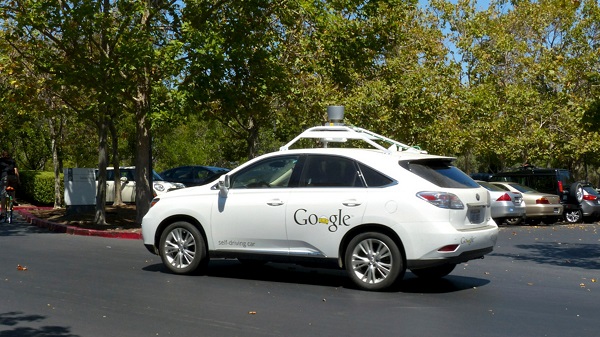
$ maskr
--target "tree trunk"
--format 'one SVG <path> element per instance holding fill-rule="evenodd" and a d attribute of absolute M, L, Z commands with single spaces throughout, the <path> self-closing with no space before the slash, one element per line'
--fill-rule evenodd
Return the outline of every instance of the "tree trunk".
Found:
<path fill-rule="evenodd" d="M 135 106 L 137 147 L 136 160 L 136 193 L 135 197 L 136 205 L 136 222 L 141 224 L 143 218 L 150 208 L 150 204 L 153 197 L 152 180 L 152 161 L 151 148 L 150 111 L 151 81 L 152 67 L 147 60 L 139 77 L 138 77 L 136 102 Z M 146 27 L 147 33 L 151 30 L 149 23 L 150 12 L 148 11 L 149 5 L 142 16 L 141 25 Z"/>
<path fill-rule="evenodd" d="M 107 124 L 105 114 L 102 112 L 99 122 L 98 131 L 99 129 L 98 168 L 98 174 L 96 200 L 96 206 L 94 223 L 98 225 L 106 225 L 106 216 L 105 209 L 106 193 L 107 171 L 107 164 L 108 160 L 107 151 Z"/>
<path fill-rule="evenodd" d="M 142 219 L 148 211 L 150 207 L 150 203 L 153 197 L 152 188 L 152 181 L 151 150 L 151 146 L 150 125 L 147 111 L 148 107 L 147 104 L 142 104 L 142 101 L 146 102 L 146 95 L 140 93 L 136 115 L 136 132 L 137 136 L 136 170 L 136 222 L 141 224 Z"/>
<path fill-rule="evenodd" d="M 51 136 L 51 148 L 53 165 L 54 179 L 54 208 L 58 208 L 62 206 L 61 180 L 60 175 L 62 168 L 61 162 L 59 156 L 59 148 L 60 138 L 62 134 L 63 122 L 62 116 L 48 119 Z"/>
<path fill-rule="evenodd" d="M 122 197 L 122 193 L 119 167 L 120 161 L 118 150 L 118 140 L 116 128 L 112 119 L 108 124 L 111 136 L 112 148 L 112 163 L 114 170 L 114 190 L 115 192 L 113 205 L 123 205 Z"/>

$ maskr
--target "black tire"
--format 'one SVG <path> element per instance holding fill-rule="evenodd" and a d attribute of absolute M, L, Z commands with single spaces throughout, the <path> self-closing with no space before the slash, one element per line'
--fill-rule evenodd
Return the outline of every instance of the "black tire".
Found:
<path fill-rule="evenodd" d="M 383 290 L 390 287 L 403 277 L 406 269 L 403 259 L 403 255 L 395 242 L 387 236 L 383 234 L 375 232 L 366 232 L 358 235 L 351 240 L 348 245 L 345 254 L 345 266 L 347 273 L 352 281 L 359 287 L 365 290 L 376 291 Z"/>
<path fill-rule="evenodd" d="M 170 225 L 165 229 L 161 235 L 159 246 L 159 253 L 164 264 L 171 272 L 178 274 L 190 274 L 196 272 L 200 266 L 205 267 L 208 261 L 205 242 L 203 236 L 195 226 L 187 222 L 180 221 Z"/>
<path fill-rule="evenodd" d="M 521 224 L 523 222 L 523 218 L 521 217 L 516 217 L 514 218 L 509 218 L 505 219 L 505 221 L 507 224 L 508 225 L 515 226 Z"/>
<path fill-rule="evenodd" d="M 582 184 L 578 183 L 572 183 L 569 189 L 569 195 L 572 200 L 577 202 L 579 205 L 583 200 L 583 194 L 584 196 Z"/>
<path fill-rule="evenodd" d="M 433 267 L 417 269 L 411 270 L 411 272 L 420 278 L 431 280 L 439 279 L 446 276 L 452 272 L 455 268 L 457 264 L 447 264 Z"/>
<path fill-rule="evenodd" d="M 564 211 L 564 217 L 566 222 L 571 223 L 580 223 L 583 219 L 583 214 L 581 210 L 582 209 L 570 209 Z"/>

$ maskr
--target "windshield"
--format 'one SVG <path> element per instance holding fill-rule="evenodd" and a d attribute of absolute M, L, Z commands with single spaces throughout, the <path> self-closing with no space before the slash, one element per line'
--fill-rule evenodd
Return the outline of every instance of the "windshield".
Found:
<path fill-rule="evenodd" d="M 507 184 L 520 192 L 525 193 L 539 193 L 539 192 L 532 188 L 518 184 L 514 183 L 510 183 L 512 184 Z"/>
<path fill-rule="evenodd" d="M 494 185 L 484 181 L 477 181 L 478 184 L 490 191 L 494 191 L 505 192 L 505 190 L 504 190 L 498 186 Z"/>
<path fill-rule="evenodd" d="M 164 181 L 164 180 L 157 172 L 153 171 L 153 181 Z"/>

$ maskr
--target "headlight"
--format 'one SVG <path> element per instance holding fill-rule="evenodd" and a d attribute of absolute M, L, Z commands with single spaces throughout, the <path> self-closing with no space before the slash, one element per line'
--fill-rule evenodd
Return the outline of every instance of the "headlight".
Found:
<path fill-rule="evenodd" d="M 156 183 L 155 185 L 154 183 L 154 189 L 161 192 L 165 190 L 165 187 L 161 184 Z"/>

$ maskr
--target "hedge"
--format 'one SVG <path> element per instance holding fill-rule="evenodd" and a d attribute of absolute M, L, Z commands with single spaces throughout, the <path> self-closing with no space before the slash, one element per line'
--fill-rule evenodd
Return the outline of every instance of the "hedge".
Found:
<path fill-rule="evenodd" d="M 23 199 L 33 204 L 40 205 L 54 205 L 54 173 L 45 171 L 26 171 L 19 171 L 20 180 L 20 184 L 17 190 L 17 197 Z M 64 181 L 63 174 L 60 174 L 61 196 L 64 196 Z"/>

